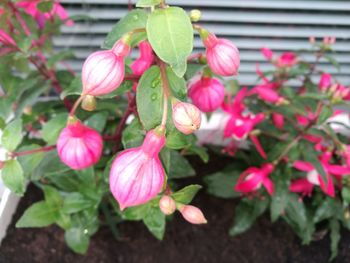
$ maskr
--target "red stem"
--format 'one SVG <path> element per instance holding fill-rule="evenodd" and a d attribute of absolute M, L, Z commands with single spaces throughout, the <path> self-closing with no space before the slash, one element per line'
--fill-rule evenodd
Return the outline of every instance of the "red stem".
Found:
<path fill-rule="evenodd" d="M 57 147 L 54 145 L 50 146 L 48 146 L 44 147 L 31 150 L 26 151 L 16 152 L 11 153 L 12 158 L 13 157 L 17 157 L 20 156 L 29 155 L 34 153 L 43 152 L 47 152 L 55 149 Z"/>

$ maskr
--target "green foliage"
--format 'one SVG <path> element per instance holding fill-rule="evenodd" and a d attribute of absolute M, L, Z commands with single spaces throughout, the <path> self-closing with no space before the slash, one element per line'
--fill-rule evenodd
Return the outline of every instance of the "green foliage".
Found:
<path fill-rule="evenodd" d="M 214 174 L 206 176 L 204 179 L 204 181 L 207 186 L 207 191 L 208 193 L 217 197 L 224 198 L 235 198 L 240 196 L 240 194 L 239 193 L 234 191 L 234 185 L 235 187 L 237 181 L 240 174 L 240 171 L 234 169 L 236 168 L 231 166 L 222 171 L 214 173 Z"/>
<path fill-rule="evenodd" d="M 23 195 L 25 190 L 25 181 L 23 169 L 18 161 L 14 159 L 13 159 L 6 162 L 5 162 L 4 166 L 1 171 L 2 179 L 5 185 L 6 186 L 13 192 L 19 195 Z"/>
<path fill-rule="evenodd" d="M 21 142 L 23 137 L 22 130 L 22 120 L 20 119 L 16 119 L 12 121 L 12 122 L 8 124 L 4 130 L 1 138 L 1 142 L 3 147 L 10 151 L 14 151 Z"/>

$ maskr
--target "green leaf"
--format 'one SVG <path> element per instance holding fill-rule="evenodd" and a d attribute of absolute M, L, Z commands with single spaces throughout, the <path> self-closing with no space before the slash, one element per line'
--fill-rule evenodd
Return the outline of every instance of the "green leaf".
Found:
<path fill-rule="evenodd" d="M 45 153 L 43 152 L 36 152 L 36 153 L 20 156 L 17 158 L 23 169 L 24 174 L 27 178 L 31 174 L 33 170 L 37 167 L 44 157 Z M 40 148 L 41 146 L 33 144 L 31 145 L 20 147 L 18 151 L 20 152 L 22 151 L 26 151 Z"/>
<path fill-rule="evenodd" d="M 187 91 L 186 82 L 183 77 L 178 77 L 173 71 L 170 67 L 166 67 L 166 72 L 170 88 L 172 92 L 172 95 L 181 100 L 185 100 L 187 95 Z"/>
<path fill-rule="evenodd" d="M 55 144 L 62 129 L 66 126 L 68 114 L 66 113 L 61 113 L 59 114 L 58 114 L 46 123 L 44 125 L 42 131 L 42 136 L 45 141 L 49 144 Z"/>
<path fill-rule="evenodd" d="M 199 190 L 203 187 L 202 186 L 195 184 L 187 186 L 186 187 L 176 192 L 171 195 L 173 199 L 177 202 L 184 204 L 186 204 L 190 203 Z"/>
<path fill-rule="evenodd" d="M 161 211 L 158 206 L 154 206 L 156 207 L 151 207 L 146 215 L 143 219 L 144 224 L 146 225 L 148 229 L 157 239 L 162 240 L 164 235 L 166 222 L 165 220 L 165 216 Z"/>
<path fill-rule="evenodd" d="M 49 205 L 45 202 L 44 201 L 40 201 L 40 202 L 35 203 L 28 208 L 16 224 L 16 227 L 44 227 L 52 224 L 56 222 L 56 221 L 59 217 L 59 214 L 57 208 Z"/>
<path fill-rule="evenodd" d="M 85 235 L 84 229 L 80 228 L 71 228 L 65 232 L 65 240 L 68 246 L 75 252 L 80 254 L 84 254 L 86 253 L 89 246 L 90 237 L 86 234 Z"/>
<path fill-rule="evenodd" d="M 340 232 L 340 225 L 337 219 L 333 219 L 329 221 L 330 230 L 331 248 L 331 254 L 330 261 L 334 259 L 337 255 L 338 253 L 338 247 L 340 240 L 341 237 Z"/>
<path fill-rule="evenodd" d="M 141 145 L 143 141 L 144 137 L 144 132 L 138 118 L 135 118 L 124 130 L 122 134 L 122 143 L 124 147 L 124 148 L 128 148 L 137 147 Z"/>
<path fill-rule="evenodd" d="M 46 186 L 42 186 L 43 192 L 44 190 L 45 202 L 50 206 L 55 207 L 58 209 L 60 208 L 63 202 L 63 199 L 60 194 L 58 190 L 51 186 L 45 185 Z"/>
<path fill-rule="evenodd" d="M 187 66 L 187 57 L 191 54 L 193 47 L 193 30 L 191 22 L 187 14 L 183 9 L 176 7 L 171 7 L 164 9 L 158 9 L 150 14 L 146 25 L 148 39 L 153 49 L 160 59 L 169 64 L 177 76 L 181 77 L 185 74 Z"/>
<path fill-rule="evenodd" d="M 101 133 L 102 133 L 106 125 L 108 116 L 109 115 L 107 111 L 101 111 L 103 112 L 98 112 L 94 114 L 85 121 L 86 125 L 96 130 Z"/>
<path fill-rule="evenodd" d="M 179 152 L 165 148 L 162 150 L 160 155 L 165 169 L 168 176 L 168 179 L 172 179 L 190 177 L 195 175 L 195 171 L 194 170 L 186 158 L 182 156 Z"/>
<path fill-rule="evenodd" d="M 114 25 L 104 41 L 102 48 L 109 49 L 111 49 L 117 40 L 118 40 L 125 34 L 135 29 L 145 28 L 148 16 L 147 12 L 144 11 L 144 10 L 136 9 L 130 12 L 117 23 Z M 142 33 L 133 34 L 134 43 L 131 44 L 133 44 L 139 40 L 141 38 L 145 37 L 145 32 L 140 32 Z"/>
<path fill-rule="evenodd" d="M 161 0 L 139 0 L 138 2 L 137 0 L 136 7 L 150 7 L 158 5 L 161 3 Z"/>
<path fill-rule="evenodd" d="M 308 224 L 307 219 L 306 209 L 304 204 L 303 201 L 300 201 L 298 196 L 294 194 L 290 194 L 288 199 L 288 203 L 285 209 L 286 215 L 296 226 L 300 231 L 302 231 L 306 229 Z"/>
<path fill-rule="evenodd" d="M 3 132 L 1 140 L 2 146 L 9 151 L 14 151 L 21 142 L 23 137 L 22 132 L 22 120 L 19 118 L 12 121 L 12 122 L 7 125 Z"/>
<path fill-rule="evenodd" d="M 234 236 L 242 233 L 249 229 L 258 217 L 264 213 L 268 206 L 269 200 L 266 198 L 262 200 L 256 198 L 253 200 L 243 199 L 238 205 L 235 210 L 235 215 L 234 224 L 229 231 L 230 236 Z"/>
<path fill-rule="evenodd" d="M 227 172 L 225 168 L 225 171 L 218 172 L 204 177 L 204 181 L 207 186 L 207 192 L 212 195 L 217 197 L 226 198 L 232 198 L 239 197 L 240 193 L 234 191 L 234 185 L 235 187 L 237 181 L 240 174 L 240 172 L 236 170 L 231 169 Z"/>
<path fill-rule="evenodd" d="M 331 63 L 338 71 L 339 73 L 340 69 L 340 66 L 338 62 L 335 58 L 330 55 L 326 54 L 324 54 L 323 57 Z"/>
<path fill-rule="evenodd" d="M 139 114 L 139 117 L 144 128 L 147 130 L 154 128 L 161 123 L 162 114 L 163 108 L 163 91 L 160 78 L 160 69 L 156 66 L 151 66 L 142 76 L 139 82 L 137 89 L 136 99 L 137 105 L 137 110 Z"/>
<path fill-rule="evenodd" d="M 64 60 L 71 59 L 75 58 L 73 51 L 69 50 L 63 50 L 53 55 L 48 59 L 47 64 L 48 67 L 51 68 L 58 62 Z"/>
<path fill-rule="evenodd" d="M 63 91 L 60 95 L 61 100 L 62 100 L 66 97 L 72 95 L 80 95 L 82 91 L 82 83 L 81 76 L 79 75 L 72 80 L 69 86 L 65 87 Z"/>
<path fill-rule="evenodd" d="M 7 187 L 13 192 L 19 195 L 23 195 L 25 191 L 25 179 L 23 174 L 23 170 L 21 166 L 18 161 L 13 159 L 6 162 L 5 161 L 5 165 L 1 171 L 2 179 L 6 187 Z"/>
<path fill-rule="evenodd" d="M 74 213 L 76 213 L 92 206 L 93 206 L 93 202 L 81 194 L 76 192 L 68 194 L 67 194 L 65 198 L 63 203 L 62 212 L 69 214 Z"/>
<path fill-rule="evenodd" d="M 186 149 L 188 154 L 195 154 L 199 156 L 205 164 L 206 163 L 209 161 L 209 154 L 207 152 L 207 148 L 195 145 L 192 144 L 189 148 Z"/>
<path fill-rule="evenodd" d="M 45 157 L 40 163 L 34 170 L 31 177 L 31 180 L 39 180 L 44 177 L 50 175 L 55 175 L 60 174 L 70 169 L 69 167 L 62 163 L 58 156 L 57 151 L 52 151 L 45 154 Z"/>
<path fill-rule="evenodd" d="M 333 109 L 329 106 L 323 106 L 323 107 L 319 116 L 318 121 L 317 119 L 317 124 L 320 125 L 327 121 L 332 115 L 333 113 Z"/>
<path fill-rule="evenodd" d="M 350 203 L 350 189 L 346 187 L 343 187 L 341 192 L 343 200 L 348 203 Z"/>
<path fill-rule="evenodd" d="M 306 144 L 304 150 L 304 157 L 306 161 L 311 163 L 315 168 L 320 175 L 321 175 L 322 179 L 325 183 L 326 186 L 328 183 L 328 181 L 326 173 L 318 158 L 317 153 L 310 144 Z"/>
<path fill-rule="evenodd" d="M 289 189 L 288 182 L 287 178 L 284 177 L 284 174 L 280 173 L 279 172 L 276 176 L 276 180 L 274 180 L 275 184 L 275 191 L 272 197 L 271 196 L 270 213 L 271 221 L 274 222 L 279 218 L 279 216 L 283 214 L 287 205 L 289 197 Z M 285 170 L 284 173 L 286 173 Z"/>
<path fill-rule="evenodd" d="M 37 8 L 43 13 L 50 12 L 53 6 L 53 1 L 49 1 L 51 0 L 47 1 L 43 1 L 37 4 Z"/>
<path fill-rule="evenodd" d="M 191 146 L 195 140 L 195 139 L 194 135 L 186 135 L 180 132 L 176 129 L 173 129 L 173 130 L 168 133 L 167 132 L 166 141 L 166 147 L 177 150 L 185 148 Z"/>
<path fill-rule="evenodd" d="M 314 223 L 317 223 L 329 218 L 334 217 L 332 216 L 339 214 L 337 213 L 342 213 L 342 207 L 340 203 L 335 200 L 337 199 L 326 197 L 323 201 L 318 207 L 315 213 L 313 220 Z"/>
<path fill-rule="evenodd" d="M 122 215 L 124 219 L 129 220 L 136 220 L 134 221 L 142 220 L 146 214 L 147 214 L 150 209 L 150 204 L 148 203 L 141 205 L 127 208 L 123 213 Z"/>

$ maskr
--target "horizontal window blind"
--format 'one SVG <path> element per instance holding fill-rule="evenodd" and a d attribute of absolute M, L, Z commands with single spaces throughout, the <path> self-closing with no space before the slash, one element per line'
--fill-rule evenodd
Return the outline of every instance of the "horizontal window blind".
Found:
<path fill-rule="evenodd" d="M 284 0 L 177 0 L 168 0 L 167 4 L 183 6 L 188 11 L 194 8 L 202 10 L 202 17 L 200 24 L 220 36 L 230 39 L 236 43 L 241 53 L 241 66 L 238 78 L 242 85 L 252 85 L 256 80 L 255 68 L 257 62 L 262 69 L 270 70 L 271 66 L 265 60 L 259 51 L 261 47 L 269 47 L 278 54 L 288 50 L 296 51 L 301 50 L 304 58 L 309 61 L 314 58 L 310 52 L 306 51 L 310 46 L 308 40 L 311 35 L 319 39 L 328 36 L 333 36 L 337 38 L 337 43 L 333 46 L 336 52 L 334 56 L 340 64 L 340 72 L 325 60 L 321 60 L 321 69 L 333 74 L 341 82 L 346 85 L 350 85 L 350 1 Z M 72 27 L 63 27 L 63 35 L 54 40 L 56 49 L 61 50 L 69 48 L 74 50 L 77 58 L 69 62 L 74 70 L 79 71 L 85 58 L 93 51 L 99 49 L 106 35 L 115 23 L 128 12 L 128 0 L 61 0 L 70 15 L 87 15 L 97 20 L 86 22 L 78 22 Z M 196 51 L 203 51 L 203 46 L 197 34 L 194 42 Z M 137 1 L 133 0 L 133 4 Z"/>

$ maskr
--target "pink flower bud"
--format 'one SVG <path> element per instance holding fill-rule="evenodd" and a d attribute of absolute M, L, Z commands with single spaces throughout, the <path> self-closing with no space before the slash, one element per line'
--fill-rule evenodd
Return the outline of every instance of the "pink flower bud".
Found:
<path fill-rule="evenodd" d="M 100 51 L 93 53 L 88 57 L 84 63 L 82 71 L 83 94 L 86 95 L 98 96 L 110 93 L 111 92 L 120 86 L 124 78 L 125 72 L 124 58 L 127 56 L 130 51 L 130 47 L 121 40 L 115 44 L 112 50 Z"/>
<path fill-rule="evenodd" d="M 283 129 L 284 125 L 284 116 L 282 114 L 278 113 L 272 113 L 272 120 L 275 127 L 279 129 Z"/>
<path fill-rule="evenodd" d="M 0 29 L 0 42 L 7 46 L 16 46 L 16 44 L 12 37 L 7 33 L 4 30 Z"/>
<path fill-rule="evenodd" d="M 71 168 L 77 170 L 83 169 L 88 167 L 98 162 L 102 154 L 103 142 L 102 138 L 98 132 L 93 129 L 84 125 L 79 121 L 74 122 L 76 123 L 68 124 L 61 132 L 58 139 L 57 144 L 57 148 L 58 154 L 62 162 Z"/>
<path fill-rule="evenodd" d="M 144 41 L 139 44 L 140 55 L 139 58 L 134 61 L 131 66 L 133 73 L 134 74 L 138 76 L 140 76 L 152 65 L 154 58 L 154 56 L 153 51 L 151 45 L 146 41 Z"/>
<path fill-rule="evenodd" d="M 297 58 L 295 54 L 296 53 L 290 52 L 285 52 L 278 58 L 277 63 L 277 67 L 290 67 L 296 64 L 297 62 Z"/>
<path fill-rule="evenodd" d="M 331 75 L 327 73 L 323 73 L 320 79 L 318 86 L 320 91 L 324 92 L 325 91 L 332 85 L 332 79 Z"/>
<path fill-rule="evenodd" d="M 264 46 L 261 50 L 261 52 L 267 60 L 272 60 L 273 58 L 273 53 L 269 48 L 265 47 Z"/>
<path fill-rule="evenodd" d="M 222 76 L 229 76 L 238 74 L 238 69 L 240 65 L 240 60 L 239 51 L 235 45 L 230 41 L 226 39 L 217 38 L 214 34 L 209 34 L 203 42 L 206 48 L 206 55 L 208 64 L 211 70 L 215 73 Z"/>
<path fill-rule="evenodd" d="M 165 178 L 165 173 L 158 155 L 165 144 L 165 136 L 157 134 L 156 130 L 150 130 L 147 134 L 143 143 L 142 146 L 125 150 L 119 154 L 113 162 L 109 178 L 110 190 L 115 198 L 118 202 L 121 210 L 125 209 L 126 207 L 135 206 L 145 203 L 154 198 L 162 189 Z"/>
<path fill-rule="evenodd" d="M 202 112 L 211 112 L 219 108 L 224 101 L 225 89 L 221 82 L 217 79 L 203 76 L 199 76 L 192 81 L 189 85 L 189 95 L 194 105 L 198 107 Z"/>
<path fill-rule="evenodd" d="M 181 213 L 185 220 L 193 224 L 206 224 L 207 222 L 207 221 L 202 212 L 200 209 L 194 206 L 190 205 L 184 205 L 179 208 L 180 213 Z"/>
<path fill-rule="evenodd" d="M 201 113 L 199 109 L 195 106 L 193 104 L 181 102 L 177 102 L 173 105 L 172 112 L 172 116 L 175 127 L 181 132 L 185 134 L 190 134 L 199 129 L 201 124 Z"/>
<path fill-rule="evenodd" d="M 163 195 L 165 196 L 162 196 L 159 202 L 159 206 L 161 211 L 166 215 L 170 215 L 174 213 L 176 209 L 176 204 L 174 200 L 174 199 L 167 195 Z"/>
<path fill-rule="evenodd" d="M 287 100 L 286 100 L 278 94 L 278 92 L 274 90 L 269 87 L 262 85 L 260 85 L 255 87 L 248 93 L 251 94 L 257 94 L 259 98 L 269 103 L 274 103 L 272 104 L 280 105 L 286 103 L 288 103 Z"/>

